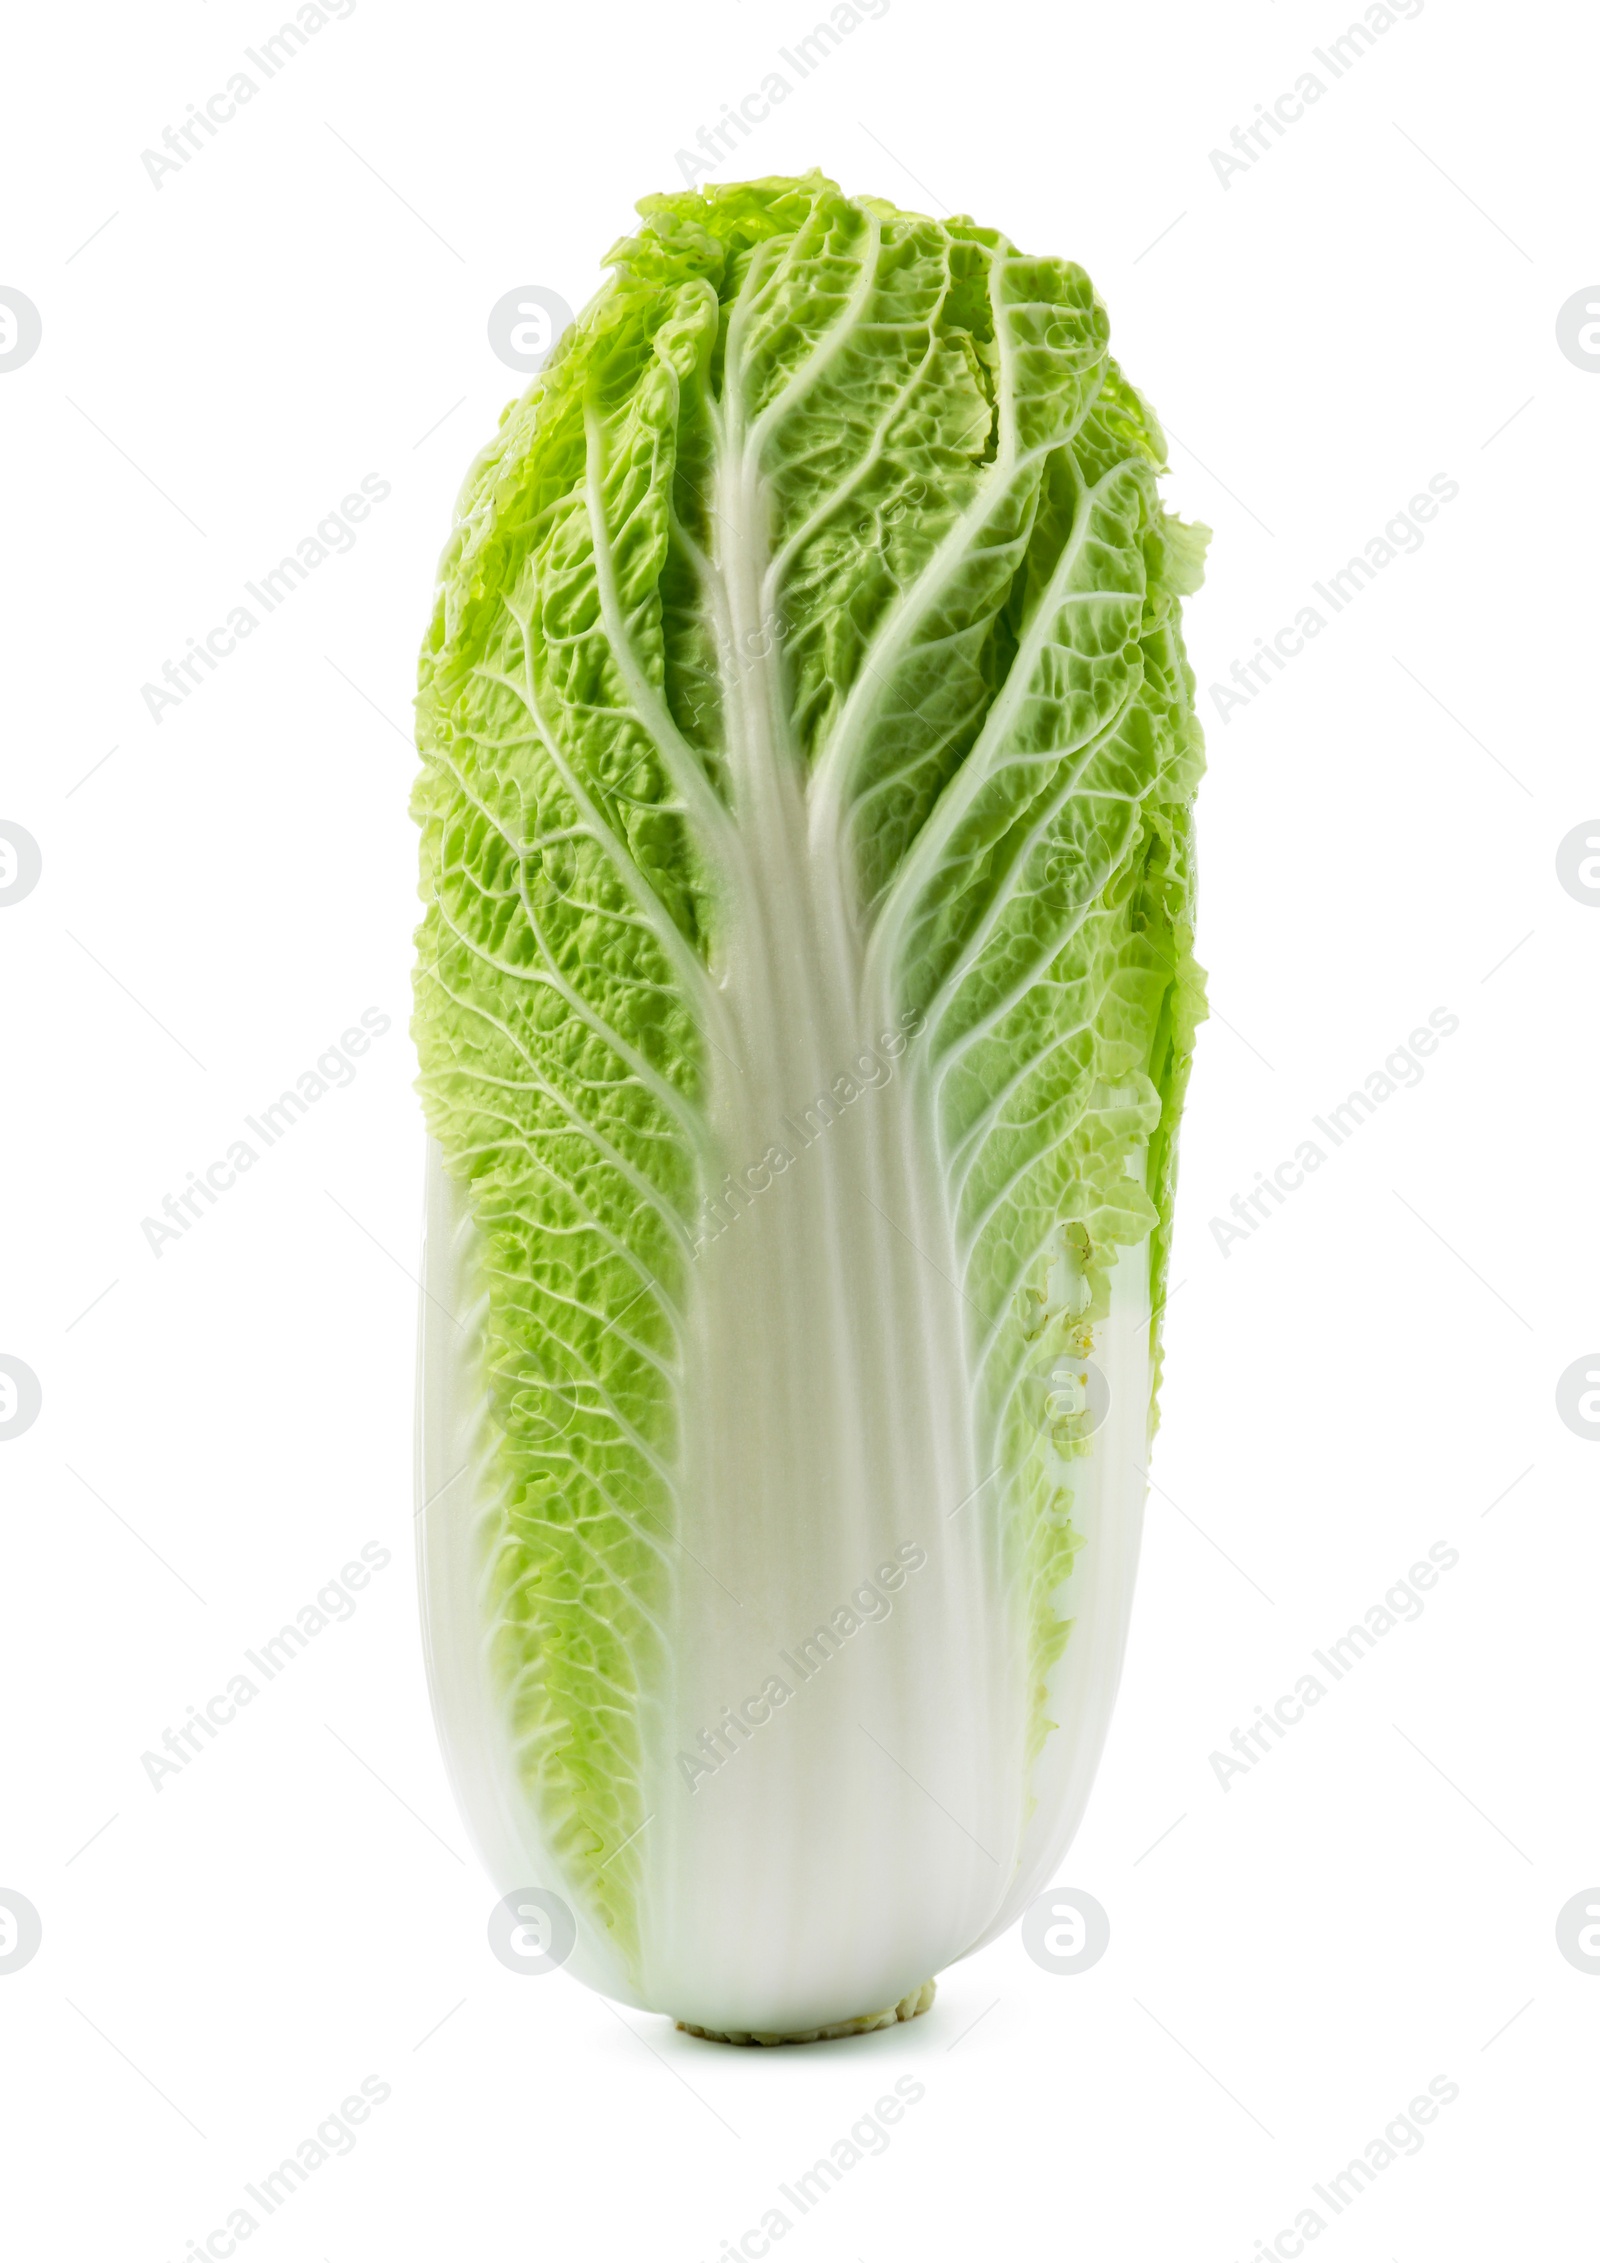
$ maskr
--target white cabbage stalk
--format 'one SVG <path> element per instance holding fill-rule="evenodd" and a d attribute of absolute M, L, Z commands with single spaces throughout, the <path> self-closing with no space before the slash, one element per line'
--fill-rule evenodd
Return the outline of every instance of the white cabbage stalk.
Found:
<path fill-rule="evenodd" d="M 853 201 L 816 176 L 647 201 L 645 227 L 468 479 L 421 674 L 423 894 L 416 1029 L 431 1136 L 419 1392 L 419 1529 L 429 1677 L 452 1783 L 496 1888 L 554 1890 L 575 1913 L 574 1973 L 604 1993 L 715 2035 L 772 2040 L 875 2024 L 925 2007 L 934 1974 L 1007 1928 L 1054 1873 L 1084 1810 L 1120 1673 L 1136 1564 L 1179 1111 L 1199 1007 L 1189 826 L 1200 746 L 1176 621 L 1203 539 L 1159 509 L 1160 428 L 1108 358 L 1104 315 L 1080 269 L 1020 255 L 994 232 Z"/>

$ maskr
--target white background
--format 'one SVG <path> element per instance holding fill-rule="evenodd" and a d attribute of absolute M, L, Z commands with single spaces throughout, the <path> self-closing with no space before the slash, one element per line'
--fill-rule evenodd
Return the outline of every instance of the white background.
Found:
<path fill-rule="evenodd" d="M 1 278 L 41 309 L 40 351 L 0 379 L 7 690 L 1 813 L 40 842 L 43 880 L 0 914 L 7 1108 L 0 1346 L 41 1378 L 40 1419 L 0 1449 L 4 1760 L 0 1879 L 42 1913 L 43 1948 L 0 1983 L 2 2207 L 20 2254 L 175 2263 L 369 2074 L 393 2095 L 249 2246 L 268 2263 L 471 2255 L 716 2257 L 901 2074 L 926 2095 L 781 2250 L 831 2260 L 1049 2253 L 1243 2263 L 1439 2074 L 1460 2096 L 1320 2237 L 1340 2263 L 1588 2252 L 1600 1982 L 1557 1953 L 1556 1911 L 1600 1876 L 1594 1766 L 1599 1448 L 1558 1419 L 1556 1379 L 1597 1344 L 1593 1038 L 1600 914 L 1557 883 L 1556 846 L 1595 812 L 1595 441 L 1600 375 L 1557 349 L 1557 310 L 1597 277 L 1592 32 L 1575 11 L 1426 4 L 1335 82 L 1312 59 L 1354 12 L 1312 0 L 1024 10 L 891 0 L 715 176 L 825 169 L 852 190 L 974 215 L 1091 270 L 1124 365 L 1170 423 L 1173 504 L 1216 530 L 1189 633 L 1211 745 L 1201 809 L 1202 952 L 1214 987 L 1186 1122 L 1163 1425 L 1127 1674 L 1095 1801 L 1062 1876 L 1110 1911 L 1111 1949 L 1089 1974 L 1051 1977 L 1010 1937 L 947 1975 L 928 2018 L 876 2038 L 761 2055 L 712 2046 L 490 1958 L 487 1887 L 452 1808 L 426 1708 L 411 1561 L 411 1377 L 422 1133 L 405 1025 L 414 898 L 408 699 L 456 487 L 520 380 L 489 352 L 488 308 L 523 284 L 583 303 L 636 194 L 681 185 L 676 156 L 817 20 L 803 0 L 565 10 L 358 0 L 158 189 L 140 160 L 282 20 L 264 0 L 18 12 L 7 35 Z M 393 1555 L 360 1603 L 159 1792 L 140 1757 L 369 1540 Z M 158 1259 L 139 1223 L 370 1006 L 394 1026 L 313 1113 Z M 337 556 L 158 725 L 139 691 L 370 472 L 393 492 Z M 1461 493 L 1316 642 L 1225 723 L 1206 692 L 1439 472 Z M 1439 1006 L 1460 1028 L 1303 1189 L 1225 1256 L 1208 1225 Z M 1310 1716 L 1225 1790 L 1209 1759 L 1438 1541 L 1460 1562 Z M 1326 96 L 1225 187 L 1208 154 L 1310 68 Z"/>

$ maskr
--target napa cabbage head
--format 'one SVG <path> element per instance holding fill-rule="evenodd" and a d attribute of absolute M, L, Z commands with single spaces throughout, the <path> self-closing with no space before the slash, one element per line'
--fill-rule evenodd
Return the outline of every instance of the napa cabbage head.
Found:
<path fill-rule="evenodd" d="M 468 475 L 422 659 L 414 810 L 423 841 L 415 1026 L 431 1143 L 418 1454 L 424 1607 L 435 1706 L 457 1795 L 500 1891 L 540 1885 L 571 1906 L 580 1977 L 717 2035 L 803 2036 L 920 2007 L 931 1975 L 1005 1928 L 1051 1877 L 1086 1802 L 1120 1668 L 1136 1557 L 1181 1104 L 1199 1017 L 1190 813 L 1202 756 L 1178 620 L 1206 539 L 1161 508 L 1161 429 L 1109 354 L 1107 317 L 1084 272 L 965 219 L 928 220 L 810 175 L 647 199 L 610 275 Z"/>

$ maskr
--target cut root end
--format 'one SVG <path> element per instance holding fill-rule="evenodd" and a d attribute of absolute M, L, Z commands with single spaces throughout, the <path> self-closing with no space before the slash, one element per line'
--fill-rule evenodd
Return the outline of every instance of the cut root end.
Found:
<path fill-rule="evenodd" d="M 681 2019 L 675 2023 L 680 2031 L 705 2039 L 737 2045 L 772 2046 L 782 2044 L 800 2044 L 837 2039 L 882 2030 L 911 2019 L 926 2011 L 934 2001 L 937 1985 L 931 1978 L 891 2007 L 818 2028 L 785 2034 L 763 2032 L 717 2031 Z"/>

